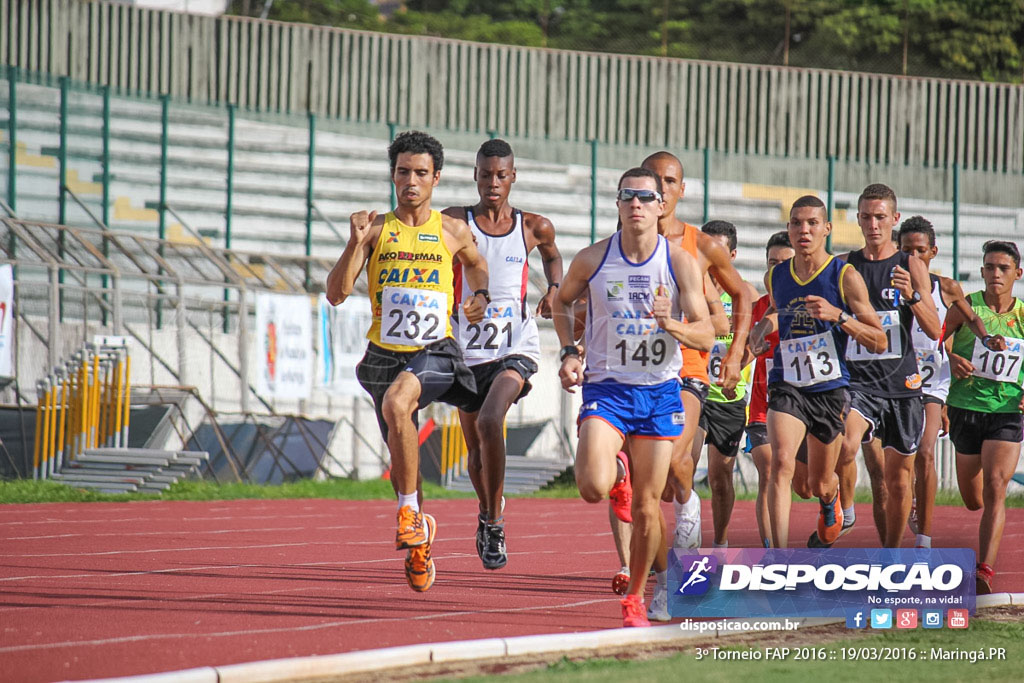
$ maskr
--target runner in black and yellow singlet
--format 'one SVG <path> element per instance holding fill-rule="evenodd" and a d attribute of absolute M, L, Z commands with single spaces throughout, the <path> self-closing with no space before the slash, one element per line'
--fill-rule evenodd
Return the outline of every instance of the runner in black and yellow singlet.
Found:
<path fill-rule="evenodd" d="M 458 257 L 473 294 L 465 300 L 461 313 L 469 321 L 480 322 L 489 299 L 487 265 L 477 250 L 467 223 L 431 210 L 429 203 L 443 164 L 443 150 L 438 140 L 414 130 L 397 136 L 388 150 L 398 206 L 384 216 L 365 211 L 352 214 L 350 239 L 327 281 L 327 299 L 336 306 L 350 295 L 365 264 L 373 316 L 366 354 L 357 367 L 357 378 L 372 397 L 380 429 L 391 453 L 391 481 L 398 497 L 398 524 L 396 548 L 408 550 L 404 568 L 410 587 L 420 592 L 429 589 L 436 575 L 429 548 L 436 532 L 435 518 L 420 511 L 419 451 L 417 437 L 417 411 L 438 399 L 460 407 L 473 402 L 476 383 L 451 332 L 450 319 L 453 306 L 453 257 Z"/>
<path fill-rule="evenodd" d="M 968 296 L 968 303 L 983 322 L 988 334 L 980 338 L 967 328 L 964 314 L 957 308 L 951 308 L 947 314 L 945 336 L 952 336 L 952 349 L 949 355 L 952 379 L 947 400 L 950 423 L 950 436 L 956 450 L 956 472 L 961 496 L 969 510 L 984 509 L 979 526 L 978 562 L 976 575 L 977 593 L 991 594 L 995 562 L 1005 523 L 1005 499 L 1007 486 L 1016 469 L 1024 436 L 1024 313 L 1024 303 L 1013 295 L 1014 285 L 1022 276 L 1019 251 L 1015 243 L 993 240 L 984 244 L 984 259 L 981 272 L 986 290 Z"/>

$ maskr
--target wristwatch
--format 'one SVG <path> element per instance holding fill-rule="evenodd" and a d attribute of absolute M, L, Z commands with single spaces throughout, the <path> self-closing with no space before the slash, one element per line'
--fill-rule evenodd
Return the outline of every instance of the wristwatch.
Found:
<path fill-rule="evenodd" d="M 840 311 L 839 315 L 837 319 L 837 324 L 841 326 L 850 320 L 850 316 L 844 311 Z"/>
<path fill-rule="evenodd" d="M 567 345 L 561 349 L 559 357 L 560 361 L 564 361 L 568 356 L 575 356 L 579 359 L 580 353 L 578 347 L 575 345 Z"/>
<path fill-rule="evenodd" d="M 912 296 L 908 299 L 910 300 L 904 299 L 905 306 L 912 306 L 922 301 L 923 300 L 921 295 L 919 291 L 914 290 Z"/>
<path fill-rule="evenodd" d="M 487 303 L 491 303 L 491 299 L 489 293 L 489 289 L 484 288 L 474 291 L 473 294 L 475 296 L 482 295 Z"/>

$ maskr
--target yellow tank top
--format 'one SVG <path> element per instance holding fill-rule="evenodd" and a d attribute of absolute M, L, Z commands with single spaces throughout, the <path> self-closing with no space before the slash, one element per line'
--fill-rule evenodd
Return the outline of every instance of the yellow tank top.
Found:
<path fill-rule="evenodd" d="M 388 350 L 403 352 L 417 351 L 424 346 L 452 335 L 450 320 L 454 297 L 452 256 L 443 239 L 441 213 L 432 210 L 429 220 L 421 226 L 409 226 L 397 219 L 393 212 L 386 214 L 379 238 L 368 264 L 368 288 L 373 310 L 373 320 L 366 337 L 372 342 Z"/>

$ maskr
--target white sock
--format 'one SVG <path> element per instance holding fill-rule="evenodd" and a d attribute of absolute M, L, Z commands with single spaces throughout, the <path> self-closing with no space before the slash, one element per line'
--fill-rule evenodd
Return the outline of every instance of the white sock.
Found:
<path fill-rule="evenodd" d="M 725 542 L 720 544 L 716 542 L 713 541 L 712 547 L 715 548 L 728 548 L 728 541 Z"/>
<path fill-rule="evenodd" d="M 916 534 L 915 545 L 916 547 L 931 548 L 931 537 L 926 535 L 920 534 Z"/>
<path fill-rule="evenodd" d="M 407 506 L 411 507 L 415 512 L 419 512 L 418 494 L 414 492 L 411 494 L 398 494 L 398 507 L 401 508 Z"/>
<path fill-rule="evenodd" d="M 847 519 L 852 525 L 856 518 L 855 509 L 853 505 L 848 508 L 843 508 L 842 512 L 844 517 L 844 523 Z"/>
<path fill-rule="evenodd" d="M 630 570 L 629 570 L 628 566 L 623 565 L 620 571 L 620 573 L 622 573 L 628 575 L 630 574 Z"/>
<path fill-rule="evenodd" d="M 665 587 L 667 584 L 667 569 L 659 572 L 657 571 L 655 572 L 656 586 L 661 587 Z"/>

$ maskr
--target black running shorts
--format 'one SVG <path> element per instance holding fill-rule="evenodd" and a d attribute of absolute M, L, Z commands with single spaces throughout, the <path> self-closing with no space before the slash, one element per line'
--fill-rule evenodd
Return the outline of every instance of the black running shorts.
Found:
<path fill-rule="evenodd" d="M 909 456 L 916 453 L 924 427 L 924 402 L 921 396 L 894 398 L 882 397 L 851 389 L 851 409 L 859 413 L 870 425 L 862 440 L 865 444 L 876 438 L 880 439 L 883 448 L 891 448 L 903 455 Z"/>
<path fill-rule="evenodd" d="M 807 426 L 807 433 L 828 445 L 844 432 L 845 420 L 850 408 L 850 393 L 845 387 L 819 392 L 805 392 L 784 382 L 778 382 L 769 388 L 768 409 L 792 415 L 797 418 Z"/>
<path fill-rule="evenodd" d="M 700 402 L 702 408 L 706 402 L 709 394 L 709 385 L 701 380 L 691 377 L 681 377 L 680 384 L 681 391 L 685 391 L 690 393 L 696 397 Z"/>
<path fill-rule="evenodd" d="M 409 371 L 420 380 L 421 392 L 418 405 L 420 409 L 438 400 L 460 408 L 469 405 L 475 400 L 476 386 L 474 375 L 464 363 L 460 347 L 454 339 L 448 337 L 413 352 L 397 352 L 369 343 L 365 355 L 356 367 L 356 376 L 361 386 L 371 395 L 382 437 L 387 441 L 388 429 L 383 417 L 382 408 L 385 393 L 402 371 Z M 415 413 L 413 419 L 417 422 Z"/>
<path fill-rule="evenodd" d="M 725 457 L 736 457 L 746 422 L 746 401 L 739 400 L 729 402 L 722 402 L 708 401 L 704 404 L 701 414 L 699 425 L 706 433 L 706 443 L 713 446 Z"/>
<path fill-rule="evenodd" d="M 949 406 L 948 413 L 950 424 L 950 437 L 958 454 L 980 455 L 983 442 L 987 440 L 1013 442 L 1020 443 L 1024 438 L 1024 415 L 1017 413 L 987 413 Z"/>
<path fill-rule="evenodd" d="M 469 366 L 476 380 L 476 393 L 472 403 L 462 408 L 466 412 L 473 413 L 479 410 L 487 396 L 493 383 L 497 376 L 506 370 L 512 370 L 516 372 L 523 378 L 524 382 L 522 389 L 513 402 L 517 402 L 528 394 L 532 388 L 529 380 L 538 370 L 538 364 L 532 359 L 520 354 L 514 354 L 490 362 Z"/>

